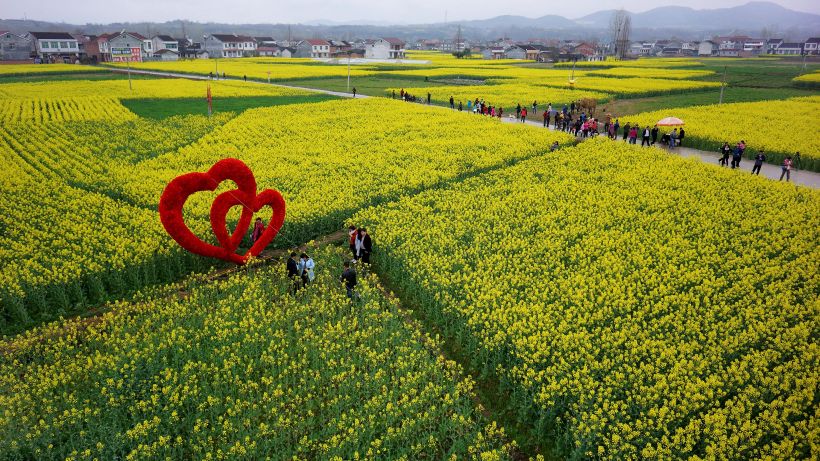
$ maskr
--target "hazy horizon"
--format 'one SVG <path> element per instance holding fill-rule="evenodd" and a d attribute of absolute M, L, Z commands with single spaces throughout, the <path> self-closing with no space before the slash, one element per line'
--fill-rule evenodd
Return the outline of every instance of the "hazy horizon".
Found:
<path fill-rule="evenodd" d="M 280 23 L 312 23 L 318 21 L 376 23 L 402 25 L 448 22 L 484 19 L 504 15 L 517 15 L 535 18 L 547 15 L 559 15 L 573 20 L 598 11 L 624 7 L 635 14 L 664 6 L 683 6 L 699 9 L 727 8 L 747 4 L 750 0 L 690 0 L 683 2 L 672 0 L 634 0 L 627 4 L 617 3 L 587 10 L 580 10 L 572 4 L 549 5 L 533 0 L 523 0 L 502 4 L 486 0 L 466 0 L 420 1 L 411 3 L 389 0 L 374 2 L 367 0 L 289 0 L 270 2 L 262 0 L 236 0 L 225 6 L 225 2 L 210 0 L 142 0 L 87 0 L 75 3 L 53 0 L 33 0 L 3 6 L 3 19 L 26 19 L 75 24 L 96 24 L 134 22 L 163 22 L 177 20 L 239 24 Z M 779 0 L 771 2 L 796 11 L 820 14 L 820 2 L 809 0 Z"/>

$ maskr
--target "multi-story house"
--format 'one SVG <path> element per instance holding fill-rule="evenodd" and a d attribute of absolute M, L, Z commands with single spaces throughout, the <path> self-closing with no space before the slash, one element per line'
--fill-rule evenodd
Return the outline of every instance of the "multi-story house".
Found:
<path fill-rule="evenodd" d="M 153 46 L 150 47 L 151 54 L 146 48 L 146 37 L 134 32 L 129 32 L 123 31 L 118 34 L 112 34 L 107 39 L 111 62 L 141 62 L 146 58 L 153 55 Z"/>
<path fill-rule="evenodd" d="M 820 38 L 814 37 L 806 41 L 803 47 L 805 54 L 810 55 L 816 55 L 820 54 Z"/>
<path fill-rule="evenodd" d="M 365 57 L 369 59 L 405 59 L 405 42 L 397 38 L 389 38 L 383 38 L 367 42 L 364 48 L 365 50 Z"/>
<path fill-rule="evenodd" d="M 204 47 L 211 58 L 232 58 L 250 56 L 255 55 L 257 46 L 256 41 L 251 37 L 232 34 L 212 34 L 205 37 Z"/>
<path fill-rule="evenodd" d="M 53 59 L 60 58 L 65 60 L 71 58 L 79 58 L 79 46 L 75 37 L 68 33 L 64 32 L 29 32 L 24 37 L 32 41 L 34 53 L 41 58 Z"/>
<path fill-rule="evenodd" d="M 33 51 L 33 45 L 31 39 L 21 35 L 6 31 L 0 31 L 0 60 L 11 60 L 15 61 L 22 60 L 27 60 L 30 58 Z"/>

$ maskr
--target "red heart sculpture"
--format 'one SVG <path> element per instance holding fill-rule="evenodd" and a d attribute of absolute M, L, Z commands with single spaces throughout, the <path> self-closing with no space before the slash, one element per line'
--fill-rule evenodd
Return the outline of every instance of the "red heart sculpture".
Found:
<path fill-rule="evenodd" d="M 261 252 L 277 235 L 284 221 L 286 209 L 284 199 L 277 190 L 266 189 L 252 197 L 243 196 L 235 191 L 228 191 L 217 196 L 212 205 L 210 214 L 212 229 L 219 242 L 226 248 L 233 244 L 234 235 L 229 237 L 226 226 L 226 215 L 231 208 L 239 205 L 243 206 L 243 210 L 250 209 L 255 213 L 265 206 L 270 206 L 272 210 L 272 218 L 259 238 L 242 257 L 234 253 L 236 247 L 231 248 L 230 258 L 240 264 L 245 263 L 250 256 L 258 256 Z"/>
<path fill-rule="evenodd" d="M 283 199 L 277 191 L 267 190 L 256 196 L 256 183 L 253 173 L 241 160 L 228 158 L 218 162 L 205 173 L 190 173 L 177 177 L 168 184 L 162 194 L 159 204 L 159 211 L 162 224 L 171 237 L 185 249 L 197 254 L 243 264 L 251 254 L 257 256 L 276 235 L 284 220 L 285 208 Z M 212 208 L 211 217 L 212 227 L 221 246 L 215 246 L 200 240 L 185 224 L 182 211 L 185 203 L 192 194 L 203 191 L 214 191 L 224 180 L 231 180 L 237 184 L 238 189 L 225 192 L 217 197 Z M 274 215 L 271 223 L 260 238 L 244 256 L 235 253 L 242 239 L 249 228 L 253 213 L 268 203 L 274 210 Z M 228 236 L 225 221 L 228 210 L 234 205 L 242 205 L 242 210 L 238 224 L 232 235 Z M 218 199 L 223 196 L 231 197 L 231 205 L 227 207 L 223 213 L 214 214 L 213 209 L 219 204 L 228 203 L 228 198 Z M 225 206 L 219 205 L 220 210 Z"/>

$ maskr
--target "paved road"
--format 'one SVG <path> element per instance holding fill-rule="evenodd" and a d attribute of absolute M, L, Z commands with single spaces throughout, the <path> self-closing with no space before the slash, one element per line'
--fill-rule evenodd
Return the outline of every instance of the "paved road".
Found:
<path fill-rule="evenodd" d="M 705 151 L 684 147 L 676 147 L 673 151 L 665 147 L 656 147 L 683 157 L 692 158 L 696 158 L 717 168 L 730 168 L 720 166 L 718 161 L 720 157 L 719 153 Z M 820 173 L 808 171 L 797 171 L 793 169 L 791 172 L 790 182 L 816 189 L 820 189 Z M 766 163 L 764 163 L 761 169 L 760 175 L 773 180 L 779 180 L 782 170 L 780 166 Z M 735 171 L 739 174 L 751 174 L 751 170 L 754 164 L 753 160 L 744 158 L 741 163 L 741 167 Z M 527 120 L 526 124 L 539 127 L 543 129 L 543 124 L 532 120 Z M 512 119 L 505 117 L 503 121 L 509 123 L 523 123 L 518 119 Z M 549 129 L 555 129 L 551 125 Z"/>
<path fill-rule="evenodd" d="M 717 168 L 721 168 L 718 163 L 719 153 L 683 147 L 679 147 L 670 152 L 684 157 L 697 158 Z M 820 188 L 820 173 L 791 170 L 791 182 L 816 189 Z M 352 97 L 351 93 L 341 92 L 273 83 L 250 80 L 249 83 L 268 85 L 311 91 L 341 97 Z M 154 71 L 138 70 L 131 69 L 132 73 L 171 77 L 185 78 L 197 80 L 209 80 L 208 76 Z M 764 164 L 759 175 L 778 181 L 782 170 L 778 165 Z M 741 164 L 741 168 L 737 170 L 737 174 L 750 174 L 754 161 L 744 158 Z M 527 125 L 543 128 L 543 124 L 533 120 L 527 120 Z M 503 123 L 523 123 L 519 120 L 503 117 Z M 357 95 L 356 98 L 368 98 L 368 95 Z M 447 110 L 453 110 L 443 106 L 432 106 Z M 127 72 L 126 70 L 112 69 L 116 72 Z M 241 80 L 243 79 L 229 77 L 228 80 Z M 555 129 L 551 125 L 549 129 Z M 668 147 L 663 149 L 669 151 Z"/>

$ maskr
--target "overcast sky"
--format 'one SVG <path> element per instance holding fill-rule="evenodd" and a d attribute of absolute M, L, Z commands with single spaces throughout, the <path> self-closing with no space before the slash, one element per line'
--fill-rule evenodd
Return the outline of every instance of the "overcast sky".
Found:
<path fill-rule="evenodd" d="M 449 21 L 468 19 L 483 19 L 506 14 L 533 17 L 554 14 L 574 19 L 599 10 L 623 7 L 632 12 L 639 12 L 666 5 L 683 5 L 699 9 L 738 6 L 749 0 L 634 0 L 618 2 L 595 2 L 532 0 L 249 0 L 0 0 L 0 19 L 19 19 L 23 18 L 65 22 L 74 24 L 148 21 L 159 22 L 176 19 L 185 19 L 202 22 L 241 23 L 294 23 L 318 20 L 383 22 L 396 24 L 442 22 L 446 14 Z M 778 4 L 791 9 L 820 14 L 820 0 L 776 0 Z M 586 4 L 586 9 L 577 7 Z"/>

